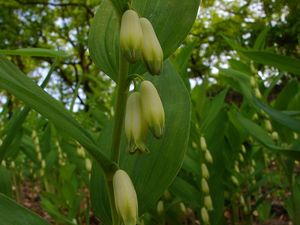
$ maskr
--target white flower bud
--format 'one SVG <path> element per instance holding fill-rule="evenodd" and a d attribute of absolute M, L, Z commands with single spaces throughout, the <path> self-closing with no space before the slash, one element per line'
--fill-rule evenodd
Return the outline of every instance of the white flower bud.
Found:
<path fill-rule="evenodd" d="M 253 216 L 258 217 L 259 215 L 258 211 L 256 210 L 255 210 L 252 212 Z"/>
<path fill-rule="evenodd" d="M 141 84 L 140 90 L 141 96 L 141 101 L 142 111 L 145 119 L 152 132 L 156 138 L 160 138 L 162 137 L 164 133 L 165 123 L 165 115 L 163 106 L 159 95 L 154 85 L 149 81 L 143 81 Z"/>
<path fill-rule="evenodd" d="M 183 214 L 186 214 L 187 212 L 187 210 L 185 204 L 182 202 L 180 202 L 179 207 L 180 205 L 180 209 Z"/>
<path fill-rule="evenodd" d="M 238 161 L 235 161 L 234 168 L 234 170 L 238 173 L 240 173 L 239 165 Z"/>
<path fill-rule="evenodd" d="M 210 211 L 214 210 L 213 209 L 213 205 L 212 200 L 210 195 L 208 195 L 204 197 L 204 206 Z"/>
<path fill-rule="evenodd" d="M 244 162 L 244 158 L 242 154 L 240 153 L 238 154 L 240 162 Z"/>
<path fill-rule="evenodd" d="M 206 151 L 207 150 L 207 146 L 205 138 L 202 136 L 200 138 L 200 146 L 203 151 Z"/>
<path fill-rule="evenodd" d="M 278 141 L 279 137 L 278 133 L 275 131 L 273 132 L 272 132 L 271 136 L 274 141 Z"/>
<path fill-rule="evenodd" d="M 201 210 L 201 217 L 204 223 L 205 224 L 209 224 L 209 216 L 206 208 L 204 207 L 202 207 Z"/>
<path fill-rule="evenodd" d="M 15 167 L 15 162 L 13 160 L 10 165 L 10 166 L 13 170 Z"/>
<path fill-rule="evenodd" d="M 134 11 L 132 10 L 128 10 L 122 15 L 120 34 L 120 46 L 124 55 L 129 62 L 132 63 L 136 62 L 140 57 L 141 55 L 143 40 L 143 34 L 138 14 Z"/>
<path fill-rule="evenodd" d="M 246 154 L 246 149 L 244 145 L 242 143 L 241 147 L 242 153 Z"/>
<path fill-rule="evenodd" d="M 201 188 L 203 193 L 208 194 L 209 194 L 209 186 L 206 179 L 204 178 L 202 178 L 201 181 Z"/>
<path fill-rule="evenodd" d="M 202 177 L 205 177 L 203 178 L 208 179 L 209 177 L 209 172 L 207 167 L 206 164 L 202 163 L 201 166 Z"/>
<path fill-rule="evenodd" d="M 42 161 L 42 155 L 40 151 L 37 153 L 37 157 L 38 161 Z"/>
<path fill-rule="evenodd" d="M 85 157 L 85 150 L 80 146 L 81 147 L 77 148 L 77 155 L 83 158 Z"/>
<path fill-rule="evenodd" d="M 254 174 L 255 173 L 255 169 L 252 165 L 250 168 L 250 174 Z"/>
<path fill-rule="evenodd" d="M 113 178 L 113 185 L 116 209 L 118 213 L 121 217 L 124 223 L 124 225 L 136 225 L 138 216 L 138 207 L 137 196 L 134 187 L 130 178 L 126 172 L 122 170 L 117 170 Z"/>
<path fill-rule="evenodd" d="M 213 158 L 209 150 L 208 150 L 206 151 L 205 152 L 205 156 L 204 154 L 205 160 L 209 163 L 213 163 Z"/>
<path fill-rule="evenodd" d="M 296 141 L 298 138 L 298 134 L 295 132 L 293 132 L 293 137 Z"/>
<path fill-rule="evenodd" d="M 41 163 L 41 168 L 44 169 L 45 169 L 46 165 L 46 164 L 45 160 L 42 160 Z"/>
<path fill-rule="evenodd" d="M 162 69 L 163 59 L 163 52 L 158 39 L 153 28 L 151 23 L 148 19 L 144 18 L 140 18 L 141 28 L 142 26 L 143 38 L 143 45 L 142 50 L 143 58 L 145 62 L 147 68 L 151 74 L 155 75 L 159 75 Z"/>
<path fill-rule="evenodd" d="M 271 120 L 265 120 L 265 129 L 270 132 L 272 132 L 273 128 L 272 130 L 272 125 L 270 121 Z"/>
<path fill-rule="evenodd" d="M 85 161 L 85 166 L 87 171 L 90 172 L 91 172 L 92 167 L 92 163 L 90 159 L 88 158 L 86 158 Z"/>
<path fill-rule="evenodd" d="M 258 118 L 259 118 L 257 113 L 254 113 L 252 117 L 252 120 L 258 120 Z"/>
<path fill-rule="evenodd" d="M 245 206 L 245 200 L 243 195 L 241 195 L 240 198 L 240 202 L 242 206 Z"/>
<path fill-rule="evenodd" d="M 147 125 L 142 112 L 141 103 L 141 98 L 140 93 L 136 92 L 133 92 L 128 98 L 126 107 L 125 124 L 125 134 L 126 134 L 129 145 L 129 152 L 134 154 L 137 150 L 138 151 L 142 153 L 148 151 L 144 141 L 146 137 L 147 129 Z"/>
<path fill-rule="evenodd" d="M 257 88 L 254 89 L 256 98 L 261 99 L 262 97 L 260 90 Z"/>
<path fill-rule="evenodd" d="M 235 176 L 231 176 L 231 179 L 234 184 L 238 186 L 239 186 L 239 182 L 237 178 Z"/>
<path fill-rule="evenodd" d="M 158 215 L 162 215 L 164 211 L 164 202 L 161 200 L 160 200 L 157 205 L 157 213 Z"/>

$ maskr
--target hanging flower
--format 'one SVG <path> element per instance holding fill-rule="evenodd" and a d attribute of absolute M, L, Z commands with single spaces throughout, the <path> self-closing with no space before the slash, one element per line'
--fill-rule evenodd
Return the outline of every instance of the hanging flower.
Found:
<path fill-rule="evenodd" d="M 146 146 L 145 141 L 147 130 L 147 125 L 142 112 L 141 103 L 141 94 L 138 92 L 133 92 L 128 98 L 126 107 L 125 124 L 125 134 L 126 134 L 129 145 L 129 152 L 134 154 L 137 150 L 138 151 L 142 153 L 148 151 Z"/>
<path fill-rule="evenodd" d="M 141 102 L 143 114 L 146 121 L 152 132 L 156 138 L 160 138 L 162 137 L 164 133 L 165 121 L 165 115 L 163 106 L 161 100 L 157 91 L 154 85 L 149 81 L 143 81 L 141 84 L 140 90 L 141 96 Z"/>
<path fill-rule="evenodd" d="M 132 10 L 128 10 L 122 15 L 120 34 L 120 46 L 125 57 L 130 63 L 133 63 L 137 61 L 141 56 L 143 37 L 143 35 L 140 23 L 138 14 L 134 11 Z"/>
<path fill-rule="evenodd" d="M 127 173 L 123 170 L 118 169 L 114 175 L 113 180 L 113 184 L 115 203 L 116 209 L 118 213 L 121 217 L 124 223 L 124 225 L 136 225 L 138 216 L 138 204 L 136 192 L 131 180 Z"/>
<path fill-rule="evenodd" d="M 148 19 L 144 18 L 140 18 L 141 28 L 142 26 L 143 38 L 143 43 L 142 52 L 143 58 L 147 68 L 151 74 L 155 75 L 159 75 L 162 69 L 163 59 L 163 52 L 158 39 L 151 23 Z"/>

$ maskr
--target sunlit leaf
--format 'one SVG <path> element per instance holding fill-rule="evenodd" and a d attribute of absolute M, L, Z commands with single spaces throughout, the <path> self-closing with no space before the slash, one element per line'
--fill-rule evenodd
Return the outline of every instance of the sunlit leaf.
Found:
<path fill-rule="evenodd" d="M 44 57 L 65 57 L 67 56 L 65 52 L 63 51 L 59 51 L 47 49 L 39 48 L 19 48 L 21 49 L 9 50 L 0 50 L 0 54 L 9 55 L 16 55 L 25 56 Z"/>

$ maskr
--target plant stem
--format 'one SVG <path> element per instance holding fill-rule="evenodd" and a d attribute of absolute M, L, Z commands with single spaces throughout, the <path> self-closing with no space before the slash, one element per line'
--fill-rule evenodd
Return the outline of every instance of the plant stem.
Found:
<path fill-rule="evenodd" d="M 120 144 L 123 125 L 125 113 L 126 102 L 128 94 L 128 79 L 127 81 L 128 73 L 128 69 L 129 65 L 125 58 L 122 55 L 121 51 L 120 49 L 119 58 L 119 70 L 117 88 L 117 93 L 115 105 L 115 118 L 114 122 L 112 138 L 111 153 L 111 159 L 117 164 L 119 163 L 120 149 Z M 112 177 L 108 175 L 106 177 L 107 189 L 109 197 L 111 212 L 112 221 L 112 225 L 120 225 L 120 219 L 118 214 L 116 210 L 114 199 L 113 186 Z"/>
<path fill-rule="evenodd" d="M 123 125 L 125 112 L 126 102 L 128 94 L 128 84 L 127 80 L 128 74 L 128 69 L 129 65 L 125 58 L 122 55 L 120 49 L 119 60 L 119 71 L 117 87 L 117 95 L 115 105 L 115 117 L 113 131 L 111 150 L 111 159 L 118 164 L 119 160 L 120 151 L 119 147 L 120 147 L 121 136 Z"/>
<path fill-rule="evenodd" d="M 111 211 L 112 225 L 119 225 L 120 223 L 120 218 L 116 210 L 114 198 L 113 185 L 113 184 L 112 180 L 108 177 L 106 177 L 106 185 L 108 193 L 109 200 Z"/>

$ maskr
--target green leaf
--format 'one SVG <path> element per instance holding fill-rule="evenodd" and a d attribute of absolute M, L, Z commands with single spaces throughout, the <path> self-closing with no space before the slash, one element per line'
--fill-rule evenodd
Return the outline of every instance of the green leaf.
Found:
<path fill-rule="evenodd" d="M 110 170 L 111 167 L 114 167 L 114 164 L 101 153 L 95 143 L 93 139 L 86 130 L 85 131 L 82 127 L 71 115 L 63 106 L 63 105 L 53 98 L 29 78 L 20 71 L 18 69 L 16 66 L 6 59 L 0 56 L 0 87 L 6 90 L 14 95 L 21 100 L 30 107 L 34 109 L 51 121 L 63 133 L 73 138 L 83 145 L 89 152 L 105 170 Z"/>
<path fill-rule="evenodd" d="M 258 107 L 263 110 L 271 116 L 271 118 L 280 124 L 289 128 L 299 133 L 300 133 L 300 121 L 291 117 L 288 115 L 270 107 L 269 107 L 258 100 L 256 99 L 254 99 L 254 104 Z"/>
<path fill-rule="evenodd" d="M 138 12 L 140 16 L 148 18 L 152 23 L 163 50 L 165 59 L 172 54 L 184 39 L 185 38 L 194 22 L 197 12 L 199 4 L 199 0 L 188 0 L 190 1 L 174 0 L 167 1 L 159 0 L 144 1 L 138 0 L 132 0 L 132 8 Z M 103 0 L 97 11 L 89 33 L 89 49 L 92 59 L 96 65 L 114 80 L 116 81 L 117 79 L 119 60 L 119 19 L 116 13 L 113 9 L 111 2 L 107 0 Z M 131 67 L 131 73 L 143 73 L 146 71 L 141 61 L 138 64 Z M 174 21 L 178 16 L 180 14 L 180 20 Z"/>
<path fill-rule="evenodd" d="M 202 195 L 203 194 L 192 185 L 183 179 L 179 177 L 176 177 L 174 181 L 170 187 L 170 191 L 175 194 L 175 196 L 180 198 L 185 202 L 194 207 L 201 207 L 202 205 L 201 199 Z"/>
<path fill-rule="evenodd" d="M 296 79 L 292 79 L 287 83 L 283 89 L 279 94 L 276 99 L 274 106 L 277 110 L 284 110 L 288 109 L 288 107 L 292 99 L 296 98 L 295 97 L 299 92 L 299 84 L 297 80 Z"/>
<path fill-rule="evenodd" d="M 25 56 L 44 57 L 65 57 L 67 56 L 65 52 L 63 51 L 59 51 L 47 49 L 39 48 L 19 48 L 21 49 L 9 50 L 0 50 L 0 54 L 9 55 L 16 55 Z"/>
<path fill-rule="evenodd" d="M 185 47 L 180 48 L 180 51 L 172 61 L 177 70 L 180 75 L 187 73 L 187 69 L 190 57 L 195 47 L 197 42 L 192 42 L 185 45 L 183 46 Z"/>
<path fill-rule="evenodd" d="M 40 217 L 36 214 L 18 204 L 9 198 L 2 194 L 0 194 L 0 214 L 1 216 L 0 225 L 50 225 L 49 223 Z"/>
<path fill-rule="evenodd" d="M 166 125 L 165 134 L 161 140 L 156 140 L 149 132 L 147 145 L 151 153 L 142 155 L 130 155 L 127 151 L 127 143 L 124 134 L 122 140 L 121 147 L 120 168 L 126 170 L 132 179 L 137 193 L 139 204 L 139 215 L 141 215 L 156 203 L 159 198 L 171 183 L 180 169 L 187 146 L 189 134 L 190 122 L 190 102 L 189 95 L 182 81 L 170 63 L 166 62 L 161 76 L 154 76 L 146 75 L 146 79 L 152 81 L 156 87 L 161 98 L 164 106 L 166 117 Z M 97 216 L 107 225 L 111 224 L 109 208 L 102 174 L 95 168 L 92 173 L 91 182 L 91 191 L 93 208 Z M 100 148 L 108 151 L 104 154 L 110 155 L 111 137 L 111 133 L 110 129 L 105 129 L 102 134 Z M 176 98 L 176 104 L 174 101 Z"/>
<path fill-rule="evenodd" d="M 268 148 L 273 150 L 276 153 L 281 153 L 286 155 L 295 159 L 300 159 L 300 150 L 298 149 L 286 149 L 286 148 L 274 145 L 273 141 L 271 138 L 264 129 L 259 126 L 250 120 L 241 115 L 240 113 L 236 112 L 236 118 L 237 120 L 245 130 L 259 142 Z"/>
<path fill-rule="evenodd" d="M 205 117 L 202 123 L 201 127 L 201 131 L 205 133 L 205 131 L 211 123 L 211 122 L 215 120 L 219 113 L 222 109 L 224 106 L 224 102 L 227 91 L 227 90 L 228 89 L 224 90 L 215 97 L 209 104 L 207 112 Z"/>
<path fill-rule="evenodd" d="M 11 176 L 10 172 L 4 167 L 0 165 L 0 193 L 2 193 L 10 197 L 12 196 L 12 191 Z"/>
<path fill-rule="evenodd" d="M 9 149 L 10 146 L 16 137 L 16 133 L 18 133 L 29 112 L 30 112 L 30 108 L 28 107 L 24 107 L 21 112 L 17 111 L 10 120 L 7 124 L 4 129 L 5 137 L 3 140 L 3 142 L 0 147 L 0 163 L 4 158 Z M 45 88 L 57 63 L 57 59 L 52 65 L 46 77 L 42 83 L 40 88 Z"/>
<path fill-rule="evenodd" d="M 121 15 L 128 7 L 128 0 L 110 0 L 113 5 L 114 6 L 117 13 Z M 130 1 L 131 3 L 131 0 Z"/>
<path fill-rule="evenodd" d="M 286 71 L 292 73 L 296 75 L 300 75 L 300 60 L 295 58 L 293 58 L 286 56 L 275 54 L 271 52 L 266 51 L 248 50 L 242 50 L 241 53 L 250 59 L 258 63 L 266 65 L 272 66 L 279 69 L 280 70 Z"/>
<path fill-rule="evenodd" d="M 175 66 L 177 71 L 182 78 L 185 84 L 189 91 L 191 89 L 189 80 L 189 76 L 187 70 L 190 58 L 191 55 L 196 45 L 196 42 L 192 42 L 185 45 L 183 46 L 185 47 L 180 48 L 180 51 L 172 61 L 173 65 Z"/>
<path fill-rule="evenodd" d="M 264 49 L 266 38 L 268 33 L 270 29 L 270 27 L 265 27 L 260 33 L 255 41 L 254 45 L 254 49 L 259 50 L 260 50 Z"/>
<path fill-rule="evenodd" d="M 242 46 L 236 41 L 226 37 L 227 36 L 222 35 L 222 36 L 224 39 L 232 49 L 239 51 L 245 50 L 244 49 L 244 47 Z"/>
<path fill-rule="evenodd" d="M 237 71 L 241 72 L 250 76 L 251 76 L 253 72 L 251 70 L 250 66 L 246 64 L 241 61 L 236 60 L 234 59 L 230 59 L 229 62 L 230 68 Z"/>
<path fill-rule="evenodd" d="M 246 74 L 242 72 L 236 70 L 230 69 L 220 69 L 219 72 L 222 77 L 225 81 L 227 83 L 231 86 L 230 87 L 236 90 L 244 95 L 248 101 L 251 101 L 252 100 L 252 96 L 250 82 L 250 77 Z"/>

